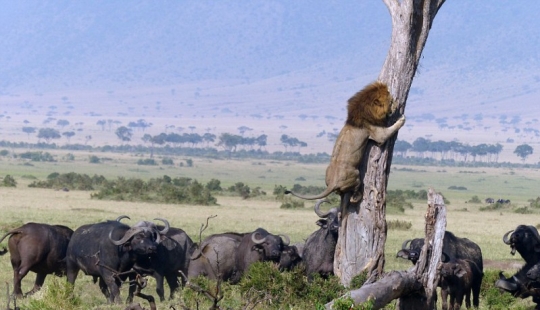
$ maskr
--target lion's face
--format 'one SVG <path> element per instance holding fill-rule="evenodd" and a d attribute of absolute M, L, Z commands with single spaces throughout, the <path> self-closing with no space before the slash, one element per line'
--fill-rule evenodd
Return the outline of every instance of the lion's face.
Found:
<path fill-rule="evenodd" d="M 352 97 L 348 102 L 348 114 L 347 123 L 356 127 L 363 127 L 366 122 L 373 125 L 384 125 L 387 116 L 392 112 L 393 106 L 393 99 L 385 83 L 375 82 L 370 84 Z"/>

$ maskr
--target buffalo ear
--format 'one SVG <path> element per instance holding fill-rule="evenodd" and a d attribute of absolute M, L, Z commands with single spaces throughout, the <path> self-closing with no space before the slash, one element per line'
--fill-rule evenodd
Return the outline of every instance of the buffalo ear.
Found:
<path fill-rule="evenodd" d="M 263 247 L 261 245 L 257 244 L 256 244 L 252 246 L 251 250 L 254 251 L 261 252 L 263 251 Z"/>
<path fill-rule="evenodd" d="M 326 219 L 321 219 L 317 221 L 316 224 L 322 228 L 327 228 L 327 223 L 328 223 Z"/>
<path fill-rule="evenodd" d="M 466 270 L 460 266 L 458 266 L 455 271 L 454 274 L 459 278 L 461 278 L 467 274 Z"/>
<path fill-rule="evenodd" d="M 409 255 L 409 250 L 401 249 L 403 250 L 398 251 L 397 256 L 396 254 L 396 258 L 399 257 L 406 259 L 408 259 Z"/>

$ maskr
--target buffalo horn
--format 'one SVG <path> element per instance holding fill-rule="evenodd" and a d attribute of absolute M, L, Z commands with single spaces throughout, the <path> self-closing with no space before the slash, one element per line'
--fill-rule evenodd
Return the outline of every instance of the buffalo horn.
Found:
<path fill-rule="evenodd" d="M 156 218 L 153 220 L 158 220 L 163 222 L 165 225 L 165 227 L 160 231 L 158 232 L 162 235 L 165 235 L 169 230 L 170 229 L 170 225 L 168 221 L 166 219 L 160 218 Z"/>
<path fill-rule="evenodd" d="M 510 245 L 511 244 L 509 240 L 508 239 L 508 235 L 514 231 L 515 230 L 512 230 L 508 231 L 508 232 L 504 234 L 503 238 L 503 242 L 508 245 Z"/>
<path fill-rule="evenodd" d="M 129 229 L 120 240 L 113 240 L 112 238 L 112 234 L 113 230 L 110 231 L 109 236 L 110 241 L 114 244 L 120 246 L 118 245 L 122 245 L 125 243 L 130 239 L 136 234 L 140 232 L 145 230 L 145 228 L 141 227 L 133 227 Z"/>
<path fill-rule="evenodd" d="M 121 216 L 117 217 L 115 221 L 119 222 L 123 219 L 126 218 L 130 220 L 130 217 L 126 215 L 119 215 Z"/>
<path fill-rule="evenodd" d="M 412 240 L 410 239 L 408 239 L 404 241 L 402 245 L 402 249 L 404 250 L 408 249 L 407 248 L 408 243 Z"/>
<path fill-rule="evenodd" d="M 287 246 L 290 244 L 290 239 L 288 235 L 282 234 L 284 235 L 279 235 L 281 236 L 283 240 L 283 244 Z"/>
<path fill-rule="evenodd" d="M 321 199 L 317 201 L 314 207 L 314 210 L 317 215 L 321 218 L 324 218 L 328 216 L 332 211 L 331 209 L 329 212 L 323 213 L 320 209 L 320 205 L 325 202 L 329 202 L 330 201 L 326 200 Z"/>
<path fill-rule="evenodd" d="M 537 227 L 530 225 L 532 226 L 529 226 L 531 230 L 536 238 L 539 243 L 540 241 L 540 236 L 537 229 L 535 228 Z"/>
<path fill-rule="evenodd" d="M 258 232 L 253 232 L 251 236 L 251 240 L 256 244 L 261 244 L 265 242 L 267 237 L 263 237 L 262 239 L 257 239 L 256 234 L 257 236 Z"/>

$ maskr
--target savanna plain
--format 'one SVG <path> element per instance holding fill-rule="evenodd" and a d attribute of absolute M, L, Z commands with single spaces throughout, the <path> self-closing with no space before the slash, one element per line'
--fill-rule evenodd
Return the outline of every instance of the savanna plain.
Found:
<path fill-rule="evenodd" d="M 20 158 L 0 157 L 0 177 L 11 176 L 17 181 L 17 187 L 0 187 L 0 234 L 28 222 L 37 222 L 65 225 L 73 229 L 85 224 L 114 219 L 121 215 L 127 215 L 132 219 L 125 222 L 132 225 L 140 220 L 167 219 L 173 226 L 183 228 L 195 242 L 211 234 L 229 231 L 246 232 L 262 227 L 273 233 L 289 235 L 292 243 L 304 241 L 318 226 L 314 225 L 318 218 L 313 211 L 313 203 L 306 200 L 304 208 L 282 209 L 272 190 L 279 185 L 290 188 L 296 183 L 306 186 L 324 186 L 325 164 L 305 164 L 289 161 L 212 159 L 191 157 L 173 157 L 175 164 L 190 159 L 194 165 L 171 165 L 143 166 L 136 164 L 139 159 L 148 155 L 83 152 L 71 152 L 74 156 L 73 160 L 62 160 L 68 151 L 51 151 L 59 160 L 55 162 L 30 162 Z M 540 210 L 528 208 L 528 214 L 515 212 L 530 205 L 529 200 L 539 197 L 540 173 L 539 169 L 405 166 L 393 164 L 389 180 L 388 190 L 425 190 L 432 188 L 442 193 L 447 200 L 447 229 L 460 237 L 468 237 L 482 248 L 485 270 L 504 270 L 506 275 L 512 274 L 524 263 L 519 254 L 512 256 L 509 247 L 502 242 L 503 234 L 521 224 L 540 226 Z M 166 176 L 193 178 L 204 184 L 213 179 L 220 180 L 223 189 L 242 181 L 252 189 L 258 187 L 267 194 L 246 199 L 230 194 L 217 195 L 217 205 L 209 206 L 115 201 L 92 199 L 90 191 L 46 189 L 27 187 L 36 180 L 44 180 L 53 172 L 103 175 L 107 180 L 119 177 L 148 179 Z M 428 201 L 412 200 L 412 208 L 406 208 L 404 212 L 387 211 L 387 221 L 411 222 L 411 228 L 402 230 L 388 229 L 385 251 L 385 271 L 410 269 L 411 263 L 395 256 L 404 240 L 424 236 L 424 216 Z M 82 299 L 81 309 L 124 309 L 126 305 L 108 305 L 99 288 L 89 277 L 80 272 L 73 292 Z M 0 258 L 0 305 L 7 306 L 7 289 L 12 290 L 13 274 L 8 253 Z M 43 298 L 49 286 L 64 282 L 65 278 L 48 276 L 42 291 L 28 298 L 17 301 L 19 307 L 28 308 L 33 300 Z M 481 210 L 488 205 L 484 201 L 487 197 L 508 199 L 512 202 L 503 208 L 495 210 Z M 158 309 L 179 308 L 179 299 L 157 303 Z M 35 277 L 35 273 L 30 273 L 23 281 L 23 292 L 30 291 Z M 517 300 L 514 309 L 532 309 L 534 304 L 529 300 Z M 149 278 L 149 284 L 144 293 L 155 295 L 155 281 Z M 96 164 L 90 163 L 88 159 L 91 155 L 109 159 Z M 208 228 L 201 233 L 200 229 L 209 216 L 217 216 L 209 220 Z M 490 309 L 481 299 L 479 309 Z M 127 297 L 127 287 L 122 287 L 122 298 Z M 145 300 L 135 300 L 147 306 Z M 481 202 L 473 202 L 475 195 Z M 7 239 L 0 246 L 6 247 Z M 181 298 L 182 290 L 176 298 Z"/>

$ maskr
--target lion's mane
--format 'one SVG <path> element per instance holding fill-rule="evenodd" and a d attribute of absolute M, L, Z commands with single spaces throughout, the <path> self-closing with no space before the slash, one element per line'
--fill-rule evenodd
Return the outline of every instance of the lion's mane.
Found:
<path fill-rule="evenodd" d="M 384 126 L 387 116 L 390 112 L 391 109 L 392 97 L 388 89 L 387 85 L 381 82 L 373 82 L 365 87 L 348 100 L 348 104 L 347 108 L 348 112 L 346 123 L 352 126 L 361 128 L 365 127 L 366 123 L 379 126 Z"/>

